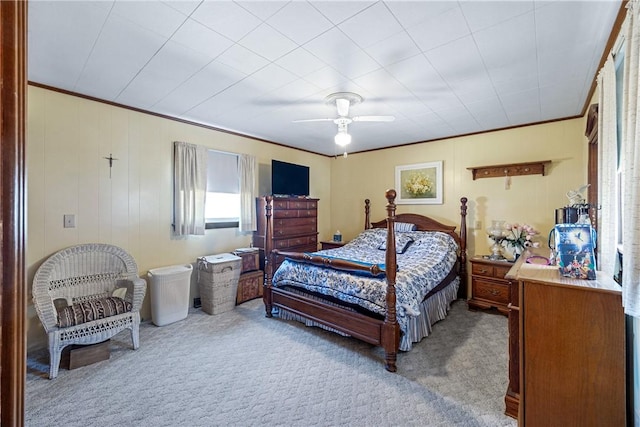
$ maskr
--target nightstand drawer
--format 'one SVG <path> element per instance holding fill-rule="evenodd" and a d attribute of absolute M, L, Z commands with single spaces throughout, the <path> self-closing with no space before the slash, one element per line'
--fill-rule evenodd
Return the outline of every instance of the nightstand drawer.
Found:
<path fill-rule="evenodd" d="M 509 285 L 505 283 L 501 283 L 474 277 L 472 280 L 472 292 L 474 299 L 476 299 L 507 305 L 510 300 L 510 290 Z"/>
<path fill-rule="evenodd" d="M 513 264 L 507 264 L 503 266 L 499 265 L 491 265 L 482 263 L 474 262 L 472 265 L 472 275 L 488 277 L 499 279 L 504 279 L 505 276 L 511 268 Z"/>

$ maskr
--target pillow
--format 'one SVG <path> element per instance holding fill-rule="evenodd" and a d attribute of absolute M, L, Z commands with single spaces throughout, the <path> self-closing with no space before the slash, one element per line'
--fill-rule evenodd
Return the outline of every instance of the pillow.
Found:
<path fill-rule="evenodd" d="M 365 249 L 375 250 L 385 238 L 388 230 L 381 228 L 376 228 L 374 229 L 370 229 L 364 230 L 353 239 L 350 242 L 351 247 L 356 247 L 360 248 Z"/>
<path fill-rule="evenodd" d="M 104 297 L 73 304 L 66 307 L 58 312 L 58 327 L 67 327 L 113 316 L 131 311 L 132 307 L 130 303 L 118 297 Z"/>
<path fill-rule="evenodd" d="M 414 241 L 413 238 L 407 235 L 400 234 L 395 236 L 396 253 L 403 254 L 411 244 Z M 377 248 L 381 250 L 386 250 L 386 238 Z"/>
<path fill-rule="evenodd" d="M 411 223 L 398 222 L 394 222 L 394 231 L 399 232 L 416 231 L 416 225 Z"/>
<path fill-rule="evenodd" d="M 127 288 L 125 287 L 119 287 L 121 288 L 117 288 L 112 292 L 112 296 L 124 299 L 126 295 L 127 291 Z"/>

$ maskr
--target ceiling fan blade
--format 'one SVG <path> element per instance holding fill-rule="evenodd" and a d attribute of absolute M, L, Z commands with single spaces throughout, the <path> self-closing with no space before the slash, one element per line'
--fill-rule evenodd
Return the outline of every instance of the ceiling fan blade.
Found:
<path fill-rule="evenodd" d="M 391 122 L 395 120 L 395 116 L 356 116 L 351 119 L 355 122 L 359 121 L 362 122 L 368 121 L 369 122 Z"/>
<path fill-rule="evenodd" d="M 306 119 L 294 120 L 292 121 L 293 123 L 310 122 L 332 121 L 334 121 L 334 119 L 332 118 L 319 118 L 317 119 Z"/>
<path fill-rule="evenodd" d="M 338 115 L 342 117 L 344 117 L 348 116 L 349 111 L 350 103 L 349 99 L 343 98 L 339 98 L 335 100 L 337 108 Z"/>

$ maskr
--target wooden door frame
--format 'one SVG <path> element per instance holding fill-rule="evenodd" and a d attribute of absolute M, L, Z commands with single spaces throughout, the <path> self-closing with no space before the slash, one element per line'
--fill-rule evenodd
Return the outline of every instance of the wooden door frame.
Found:
<path fill-rule="evenodd" d="M 0 96 L 0 221 L 3 229 L 0 237 L 2 274 L 0 285 L 0 425 L 7 427 L 24 425 L 24 405 L 26 366 L 26 335 L 25 234 L 25 148 L 26 94 L 27 2 L 20 0 L 0 0 L 0 71 L 1 75 Z"/>

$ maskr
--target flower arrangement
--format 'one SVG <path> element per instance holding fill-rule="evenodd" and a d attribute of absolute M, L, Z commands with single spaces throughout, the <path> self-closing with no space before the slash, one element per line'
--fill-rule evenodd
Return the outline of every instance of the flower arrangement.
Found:
<path fill-rule="evenodd" d="M 433 187 L 433 182 L 425 173 L 421 172 L 413 172 L 409 177 L 405 184 L 405 190 L 410 194 L 417 197 L 422 196 L 432 191 Z"/>
<path fill-rule="evenodd" d="M 538 248 L 541 244 L 533 240 L 539 233 L 538 231 L 528 224 L 519 224 L 516 223 L 512 224 L 507 224 L 504 226 L 505 230 L 504 237 L 501 244 L 505 247 L 511 247 L 515 254 L 519 255 L 523 252 L 525 248 L 531 247 Z"/>

